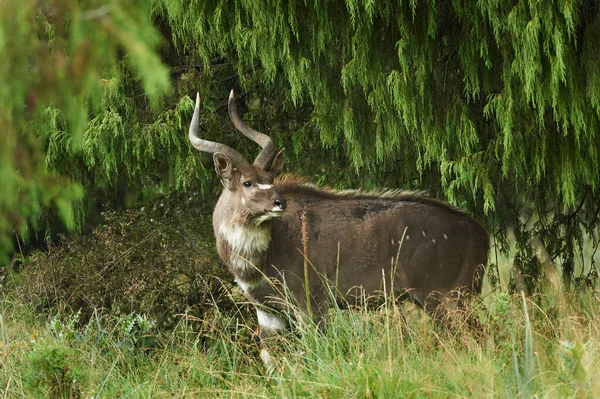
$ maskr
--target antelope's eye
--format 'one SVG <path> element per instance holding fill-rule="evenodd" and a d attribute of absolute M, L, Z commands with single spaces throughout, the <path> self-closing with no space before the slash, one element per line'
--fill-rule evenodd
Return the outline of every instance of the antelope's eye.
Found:
<path fill-rule="evenodd" d="M 244 183 L 243 181 L 243 186 L 247 188 L 251 187 L 252 186 L 252 182 L 250 181 L 245 181 Z"/>

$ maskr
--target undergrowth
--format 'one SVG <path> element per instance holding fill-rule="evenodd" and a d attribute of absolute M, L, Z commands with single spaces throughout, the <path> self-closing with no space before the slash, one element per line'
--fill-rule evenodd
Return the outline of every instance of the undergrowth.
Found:
<path fill-rule="evenodd" d="M 51 313 L 38 314 L 35 309 L 14 295 L 6 295 L 0 307 L 0 392 L 1 398 L 42 397 L 69 398 L 253 397 L 321 397 L 325 398 L 520 397 L 599 397 L 600 383 L 595 377 L 600 357 L 596 349 L 600 342 L 597 291 L 560 295 L 549 292 L 535 297 L 490 292 L 480 301 L 473 301 L 470 311 L 478 315 L 484 330 L 477 333 L 465 326 L 452 329 L 440 329 L 419 309 L 409 304 L 400 308 L 389 303 L 376 310 L 335 308 L 330 311 L 327 333 L 321 334 L 313 325 L 298 325 L 294 331 L 279 336 L 269 349 L 275 361 L 271 372 L 266 371 L 259 357 L 255 320 L 238 312 L 215 309 L 202 320 L 183 313 L 174 329 L 160 330 L 152 319 L 142 314 L 116 315 L 97 311 L 83 323 L 78 312 L 53 309 Z M 557 308 L 547 312 L 553 303 Z"/>

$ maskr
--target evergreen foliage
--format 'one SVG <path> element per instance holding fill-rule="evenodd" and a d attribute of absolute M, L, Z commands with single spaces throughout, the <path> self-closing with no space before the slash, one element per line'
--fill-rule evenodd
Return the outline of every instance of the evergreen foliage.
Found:
<path fill-rule="evenodd" d="M 111 130 L 107 130 L 107 124 L 98 124 L 118 140 L 117 120 L 127 115 L 116 117 L 100 100 L 110 94 L 115 78 L 140 86 L 152 104 L 158 105 L 160 97 L 170 89 L 169 76 L 155 49 L 161 37 L 149 21 L 150 4 L 121 1 L 61 1 L 57 0 L 35 1 L 19 1 L 8 0 L 0 3 L 0 52 L 4 58 L 0 65 L 1 140 L 0 153 L 0 180 L 3 184 L 0 199 L 0 258 L 3 262 L 8 251 L 12 246 L 13 232 L 24 235 L 31 225 L 35 231 L 40 228 L 40 219 L 45 209 L 54 209 L 66 225 L 72 228 L 78 219 L 74 214 L 74 205 L 83 198 L 82 182 L 71 175 L 84 173 L 76 161 L 76 157 L 86 154 L 91 158 L 103 158 L 98 173 L 110 174 L 115 162 L 113 146 L 98 147 L 86 132 L 102 129 L 87 121 L 102 113 L 113 116 Z"/>
<path fill-rule="evenodd" d="M 208 70 L 216 54 L 233 61 L 242 85 L 253 92 L 257 77 L 275 102 L 282 100 L 284 108 L 308 106 L 311 112 L 309 123 L 316 132 L 324 149 L 341 146 L 358 175 L 370 175 L 375 182 L 404 186 L 417 176 L 422 186 L 481 216 L 488 215 L 488 225 L 502 242 L 507 228 L 517 229 L 518 248 L 531 248 L 530 237 L 540 236 L 554 261 L 561 262 L 566 280 L 572 278 L 585 232 L 597 242 L 599 166 L 600 68 L 600 25 L 599 8 L 594 1 L 428 1 L 393 2 L 389 0 L 358 2 L 236 0 L 232 3 L 215 0 L 189 6 L 175 0 L 157 0 L 159 14 L 167 17 L 176 46 L 196 54 Z M 520 269 L 532 289 L 540 273 L 523 265 L 538 263 L 531 249 L 519 251 L 519 256 L 527 258 Z M 586 268 L 589 277 L 595 277 L 595 269 Z"/>
<path fill-rule="evenodd" d="M 0 6 L 0 48 L 10 61 L 0 66 L 3 132 L 0 177 L 6 186 L 0 201 L 0 253 L 11 245 L 11 232 L 38 221 L 44 208 L 56 208 L 67 223 L 74 224 L 73 204 L 81 204 L 80 222 L 92 200 L 114 196 L 122 188 L 142 196 L 145 190 L 188 189 L 198 184 L 206 196 L 219 189 L 208 170 L 212 162 L 189 147 L 185 133 L 193 105 L 190 96 L 198 89 L 202 99 L 202 130 L 206 138 L 226 143 L 251 156 L 257 152 L 227 121 L 225 100 L 229 89 L 235 88 L 246 121 L 289 149 L 288 169 L 337 187 L 377 186 L 420 188 L 473 212 L 496 236 L 496 243 L 507 251 L 509 235 L 517 240 L 517 265 L 531 290 L 538 284 L 541 270 L 529 240 L 538 236 L 567 281 L 576 275 L 576 262 L 583 257 L 583 241 L 589 236 L 596 247 L 599 209 L 600 11 L 594 0 L 554 1 L 497 0 L 469 1 L 308 1 L 209 0 L 205 1 L 155 0 L 151 3 L 118 1 L 108 3 L 47 0 L 40 9 L 33 0 L 17 6 L 6 0 Z M 588 258 L 582 278 L 594 278 L 596 273 Z M 163 47 L 157 48 L 159 30 L 164 35 Z M 162 96 L 171 85 L 175 89 L 170 96 Z"/>

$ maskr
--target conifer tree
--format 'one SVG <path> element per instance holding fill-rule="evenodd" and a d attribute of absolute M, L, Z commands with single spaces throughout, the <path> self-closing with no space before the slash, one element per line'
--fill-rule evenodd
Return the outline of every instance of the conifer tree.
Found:
<path fill-rule="evenodd" d="M 0 67 L 0 94 L 6 106 L 0 114 L 4 127 L 0 179 L 10 182 L 0 205 L 0 252 L 10 244 L 10 230 L 35 220 L 45 206 L 54 206 L 70 221 L 70 204 L 83 193 L 75 187 L 85 187 L 87 197 L 100 186 L 130 185 L 153 176 L 167 186 L 187 189 L 197 181 L 205 195 L 213 190 L 209 158 L 191 151 L 184 135 L 193 104 L 190 98 L 197 89 L 202 97 L 202 128 L 207 138 L 224 142 L 252 155 L 255 151 L 226 120 L 226 98 L 230 88 L 236 89 L 246 121 L 289 149 L 288 169 L 334 186 L 419 188 L 473 212 L 495 235 L 495 243 L 506 250 L 509 231 L 514 233 L 518 251 L 515 263 L 531 289 L 539 282 L 540 272 L 532 241 L 541 242 L 551 258 L 561 266 L 566 282 L 575 276 L 575 262 L 582 257 L 583 237 L 590 236 L 596 247 L 599 212 L 600 9 L 593 0 L 555 1 L 496 0 L 492 1 L 431 0 L 400 2 L 388 0 L 305 1 L 221 0 L 194 1 L 154 0 L 151 8 L 144 2 L 111 2 L 109 6 L 87 3 L 47 1 L 48 7 L 34 12 L 31 0 L 28 13 L 0 2 L 0 48 L 15 61 Z M 172 81 L 175 91 L 152 110 L 145 100 L 157 101 Z M 79 184 L 67 190 L 59 189 L 64 179 Z M 163 46 L 157 49 L 157 29 L 164 34 Z M 584 277 L 595 277 L 588 258 Z M 170 69 L 171 80 L 157 55 L 158 51 Z"/>
<path fill-rule="evenodd" d="M 170 88 L 169 76 L 155 49 L 161 37 L 150 22 L 150 4 L 123 1 L 5 0 L 0 3 L 0 53 L 3 57 L 0 67 L 0 177 L 2 188 L 0 196 L 0 261 L 5 261 L 17 233 L 26 236 L 27 228 L 37 230 L 44 210 L 54 210 L 68 227 L 73 227 L 77 219 L 73 211 L 84 195 L 80 181 L 71 177 L 81 172 L 76 159 L 83 156 L 93 165 L 94 159 L 101 159 L 98 173 L 110 176 L 119 135 L 118 119 L 127 117 L 125 113 L 115 116 L 102 100 L 110 97 L 127 81 L 134 82 L 154 105 Z M 90 119 L 103 114 L 113 115 L 112 125 L 96 126 Z M 106 135 L 94 139 L 86 131 Z"/>
<path fill-rule="evenodd" d="M 597 247 L 599 163 L 600 71 L 600 10 L 594 0 L 556 1 L 507 0 L 474 2 L 433 0 L 398 2 L 387 0 L 333 2 L 318 0 L 299 1 L 213 0 L 189 5 L 177 0 L 156 0 L 159 12 L 168 22 L 175 45 L 197 56 L 207 71 L 218 54 L 233 63 L 243 87 L 255 93 L 258 81 L 273 102 L 282 101 L 286 110 L 308 106 L 311 116 L 305 121 L 317 134 L 322 148 L 341 149 L 359 176 L 369 175 L 377 182 L 404 186 L 415 177 L 421 186 L 487 219 L 488 225 L 501 243 L 508 228 L 514 229 L 519 251 L 516 262 L 531 288 L 536 284 L 539 272 L 530 239 L 538 236 L 552 258 L 561 264 L 566 281 L 573 277 L 575 259 L 581 256 L 583 232 L 590 234 Z M 312 136 L 295 137 L 296 149 L 311 143 Z"/>

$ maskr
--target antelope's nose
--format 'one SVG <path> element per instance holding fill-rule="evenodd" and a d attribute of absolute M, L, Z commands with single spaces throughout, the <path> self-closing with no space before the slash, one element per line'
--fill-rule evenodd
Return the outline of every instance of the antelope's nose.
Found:
<path fill-rule="evenodd" d="M 285 198 L 278 198 L 274 200 L 274 206 L 277 208 L 281 209 L 282 211 L 286 209 L 286 204 L 287 202 Z"/>

